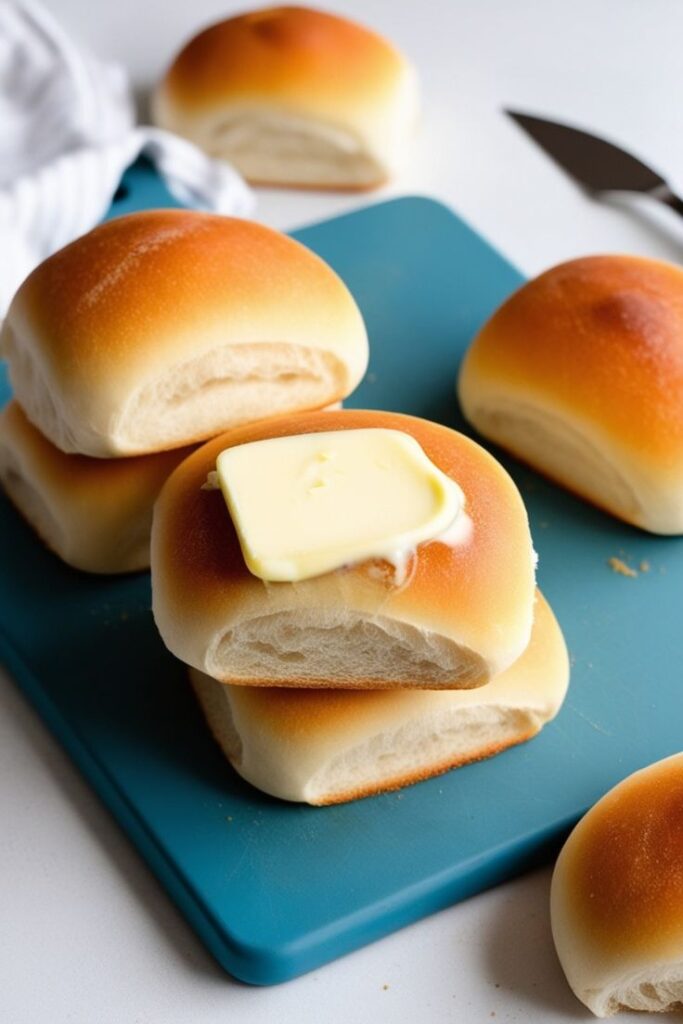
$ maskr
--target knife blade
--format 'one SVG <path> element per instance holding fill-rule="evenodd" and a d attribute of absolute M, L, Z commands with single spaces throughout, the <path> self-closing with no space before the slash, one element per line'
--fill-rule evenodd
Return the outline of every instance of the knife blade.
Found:
<path fill-rule="evenodd" d="M 584 189 L 594 194 L 610 191 L 624 191 L 645 194 L 664 203 L 683 216 L 683 200 L 674 194 L 667 182 L 661 175 L 632 154 L 616 145 L 590 133 L 572 126 L 512 110 L 505 111 L 563 171 Z"/>

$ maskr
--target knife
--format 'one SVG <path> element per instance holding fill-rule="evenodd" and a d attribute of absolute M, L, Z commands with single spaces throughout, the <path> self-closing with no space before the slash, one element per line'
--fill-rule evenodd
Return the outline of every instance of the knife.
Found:
<path fill-rule="evenodd" d="M 505 110 L 507 114 L 580 186 L 593 195 L 611 191 L 623 191 L 645 194 L 663 203 L 683 217 L 683 200 L 674 193 L 664 178 L 630 153 L 607 141 L 578 128 L 511 110 Z"/>

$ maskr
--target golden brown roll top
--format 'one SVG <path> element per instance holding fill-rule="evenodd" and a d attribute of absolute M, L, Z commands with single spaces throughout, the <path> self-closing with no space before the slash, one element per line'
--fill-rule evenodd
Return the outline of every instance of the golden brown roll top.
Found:
<path fill-rule="evenodd" d="M 553 933 L 560 960 L 574 993 L 599 1017 L 608 1016 L 623 1008 L 653 1011 L 671 1009 L 683 1002 L 683 753 L 654 764 L 628 777 L 600 800 L 579 823 L 563 848 L 553 876 L 551 903 Z"/>
<path fill-rule="evenodd" d="M 149 567 L 149 548 L 153 505 L 166 478 L 193 449 L 186 448 L 127 459 L 106 460 L 64 453 L 51 444 L 29 421 L 18 404 L 13 401 L 0 412 L 0 483 L 17 508 L 49 548 L 71 566 L 91 573 L 122 573 Z"/>
<path fill-rule="evenodd" d="M 409 686 L 460 688 L 481 685 L 511 664 L 527 646 L 531 630 L 534 589 L 534 559 L 525 509 L 516 487 L 501 466 L 477 444 L 446 427 L 394 413 L 343 411 L 281 417 L 227 433 L 202 447 L 169 478 L 156 507 L 152 543 L 153 599 L 155 619 L 167 647 L 187 664 L 221 681 L 241 684 L 373 688 Z M 412 559 L 405 585 L 397 586 L 390 565 L 374 559 L 297 583 L 266 584 L 248 572 L 221 492 L 201 489 L 219 454 L 226 447 L 270 437 L 369 427 L 385 427 L 404 431 L 416 439 L 430 460 L 461 487 L 472 526 L 467 540 L 454 543 L 436 541 L 420 544 Z"/>
<path fill-rule="evenodd" d="M 210 153 L 228 159 L 250 180 L 263 183 L 366 188 L 381 184 L 402 160 L 417 114 L 417 88 L 415 70 L 389 42 L 375 33 L 338 15 L 303 7 L 274 7 L 254 11 L 210 26 L 191 40 L 176 57 L 153 97 L 153 112 L 157 123 L 194 141 Z"/>
<path fill-rule="evenodd" d="M 129 215 L 103 224 L 49 258 L 28 277 L 13 300 L 0 336 L 15 394 L 31 420 L 62 450 L 102 457 L 139 454 L 182 446 L 214 435 L 227 428 L 284 411 L 321 407 L 345 397 L 359 382 L 367 364 L 367 336 L 358 308 L 341 280 L 323 261 L 293 239 L 251 222 L 190 211 L 161 210 Z"/>
<path fill-rule="evenodd" d="M 683 533 L 683 269 L 650 259 L 627 256 L 594 256 L 561 264 L 528 283 L 507 300 L 482 329 L 465 358 L 459 380 L 459 394 L 464 413 L 482 434 L 581 495 L 627 521 L 657 533 Z"/>
<path fill-rule="evenodd" d="M 463 764 L 495 754 L 536 734 L 557 712 L 565 696 L 569 674 L 568 657 L 560 629 L 546 601 L 538 595 L 530 644 L 510 668 L 482 689 L 454 691 L 398 690 L 389 691 L 313 690 L 225 685 L 192 670 L 192 681 L 214 735 L 239 774 L 260 789 L 279 798 L 321 805 L 341 802 L 403 786 Z"/>

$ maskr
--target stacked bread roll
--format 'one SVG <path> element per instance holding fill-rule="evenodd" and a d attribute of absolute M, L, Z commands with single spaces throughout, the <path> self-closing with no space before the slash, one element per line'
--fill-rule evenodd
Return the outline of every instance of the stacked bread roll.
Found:
<path fill-rule="evenodd" d="M 153 613 L 162 637 L 169 649 L 190 667 L 192 680 L 214 734 L 239 774 L 268 793 L 285 799 L 320 804 L 339 802 L 393 788 L 497 752 L 536 733 L 559 710 L 568 682 L 568 662 L 562 634 L 547 603 L 535 591 L 535 562 L 524 504 L 513 482 L 496 460 L 471 440 L 443 426 L 396 413 L 341 411 L 287 415 L 227 432 L 193 453 L 168 479 L 155 508 L 152 542 Z M 463 495 L 468 529 L 455 529 L 416 546 L 400 580 L 388 559 L 369 558 L 293 582 L 268 582 L 248 570 L 238 528 L 220 491 L 210 485 L 220 455 L 228 450 L 266 440 L 372 429 L 399 431 L 413 439 L 438 471 L 457 484 Z"/>
<path fill-rule="evenodd" d="M 567 656 L 559 626 L 535 587 L 535 561 L 525 509 L 515 485 L 496 460 L 468 438 L 435 423 L 391 413 L 326 411 L 353 390 L 365 371 L 369 349 L 362 317 L 347 288 L 326 264 L 295 241 L 256 224 L 198 213 L 161 210 L 132 215 L 104 224 L 47 260 L 25 281 L 12 304 L 1 335 L 16 399 L 0 414 L 0 478 L 13 501 L 51 549 L 71 565 L 92 572 L 125 572 L 149 564 L 152 510 L 156 500 L 151 551 L 154 616 L 165 644 L 186 664 L 212 729 L 237 771 L 269 794 L 318 804 L 342 801 L 398 786 L 490 754 L 532 736 L 560 707 L 568 680 Z M 220 456 L 259 441 L 348 432 L 383 431 L 402 437 L 458 496 L 458 518 L 401 552 L 401 564 L 383 549 L 288 582 L 258 577 L 247 567 L 240 532 L 223 494 L 212 485 Z M 278 507 L 264 480 L 262 503 L 277 523 Z M 361 487 L 350 499 L 356 512 L 371 500 Z M 326 515 L 344 514 L 328 502 Z"/>
<path fill-rule="evenodd" d="M 0 338 L 16 399 L 0 413 L 0 480 L 13 502 L 50 548 L 72 566 L 94 573 L 126 572 L 148 567 L 152 506 L 167 475 L 189 454 L 192 446 L 229 428 L 281 412 L 322 407 L 343 399 L 360 381 L 367 363 L 367 338 L 362 318 L 347 288 L 324 262 L 295 241 L 255 223 L 189 211 L 156 210 L 118 218 L 95 229 L 43 262 L 25 281 L 11 304 Z"/>

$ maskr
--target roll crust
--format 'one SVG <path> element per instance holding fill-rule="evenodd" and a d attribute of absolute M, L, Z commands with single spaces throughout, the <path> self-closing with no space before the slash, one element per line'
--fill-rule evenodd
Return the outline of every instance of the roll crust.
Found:
<path fill-rule="evenodd" d="M 417 86 L 414 68 L 386 39 L 362 26 L 331 13 L 303 7 L 285 6 L 262 9 L 214 24 L 190 40 L 173 61 L 153 97 L 153 115 L 158 124 L 185 136 L 215 155 L 231 160 L 249 180 L 259 183 L 320 187 L 371 188 L 383 183 L 401 161 L 417 115 Z"/>
<path fill-rule="evenodd" d="M 658 533 L 683 533 L 683 271 L 678 267 L 650 259 L 627 256 L 596 256 L 570 261 L 540 275 L 511 296 L 486 324 L 465 356 L 459 379 L 459 396 L 465 415 L 479 431 L 562 484 L 628 522 Z"/>
<path fill-rule="evenodd" d="M 128 215 L 101 225 L 46 260 L 26 280 L 14 298 L 0 336 L 15 394 L 36 426 L 62 450 L 103 457 L 139 454 L 178 447 L 210 437 L 229 427 L 280 412 L 321 407 L 344 398 L 360 381 L 367 363 L 367 337 L 359 310 L 342 281 L 321 259 L 290 238 L 251 222 L 191 211 L 158 210 Z"/>
<path fill-rule="evenodd" d="M 474 442 L 448 428 L 409 416 L 375 411 L 341 411 L 281 417 L 227 433 L 205 445 L 172 474 L 155 508 L 152 548 L 154 616 L 166 646 L 187 664 L 222 681 L 250 685 L 321 686 L 371 688 L 414 686 L 464 688 L 483 684 L 510 665 L 527 646 L 531 629 L 534 589 L 534 559 L 525 509 L 516 487 L 500 465 Z M 404 586 L 396 586 L 388 563 L 372 560 L 296 584 L 267 584 L 248 573 L 236 534 L 220 492 L 201 489 L 220 451 L 229 446 L 270 437 L 361 427 L 388 427 L 411 433 L 434 463 L 462 487 L 473 529 L 467 542 L 453 544 L 434 542 L 419 545 Z M 328 668 L 318 676 L 309 667 L 328 658 Z"/>
<path fill-rule="evenodd" d="M 570 984 L 578 997 L 599 1017 L 609 1016 L 622 1008 L 665 1011 L 683 1002 L 683 754 L 677 754 L 633 774 L 610 791 L 585 816 L 568 839 L 557 862 L 552 882 L 551 905 L 553 933 L 558 954 Z"/>
<path fill-rule="evenodd" d="M 117 574 L 148 568 L 153 504 L 169 474 L 193 451 L 192 447 L 128 459 L 107 460 L 65 454 L 50 443 L 28 420 L 17 402 L 11 401 L 0 413 L 0 483 L 19 511 L 50 549 L 69 565 L 90 573 Z"/>
<path fill-rule="evenodd" d="M 466 763 L 491 756 L 536 734 L 558 711 L 565 696 L 569 675 L 568 657 L 560 629 L 546 601 L 539 594 L 530 644 L 514 665 L 487 686 L 473 691 L 393 691 L 305 690 L 233 686 L 220 683 L 191 669 L 190 677 L 213 734 L 239 775 L 272 796 L 319 805 L 338 803 L 408 785 Z"/>

